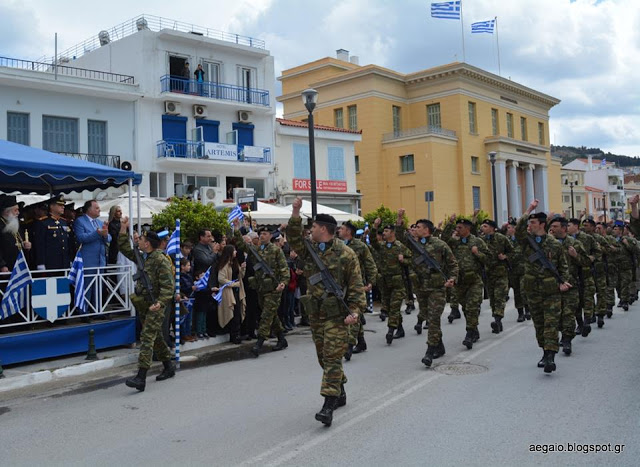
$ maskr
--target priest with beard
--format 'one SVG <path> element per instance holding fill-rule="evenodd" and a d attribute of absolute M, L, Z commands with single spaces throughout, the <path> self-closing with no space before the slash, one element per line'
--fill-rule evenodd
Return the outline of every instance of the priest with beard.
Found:
<path fill-rule="evenodd" d="M 15 196 L 1 194 L 0 197 L 0 277 L 5 275 L 7 280 L 12 271 L 20 249 L 24 250 L 26 256 L 31 251 L 31 243 L 24 238 L 23 231 L 20 227 L 19 214 L 19 207 Z"/>

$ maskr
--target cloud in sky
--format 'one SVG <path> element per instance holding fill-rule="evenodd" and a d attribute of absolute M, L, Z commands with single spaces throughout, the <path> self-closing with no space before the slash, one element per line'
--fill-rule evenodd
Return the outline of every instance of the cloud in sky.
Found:
<path fill-rule="evenodd" d="M 360 64 L 373 63 L 407 73 L 462 59 L 461 29 L 458 21 L 431 19 L 429 11 L 430 0 L 307 0 L 241 0 L 212 2 L 210 8 L 182 8 L 179 3 L 161 0 L 132 2 L 121 0 L 90 4 L 74 0 L 24 0 L 4 2 L 0 7 L 0 54 L 20 58 L 35 58 L 53 53 L 53 34 L 59 32 L 59 50 L 64 49 L 143 12 L 204 26 L 264 39 L 275 60 L 277 76 L 284 69 L 334 54 L 336 49 L 343 48 L 360 57 Z M 640 68 L 640 2 L 633 0 L 463 0 L 466 62 L 494 73 L 498 73 L 496 37 L 485 34 L 470 34 L 470 23 L 498 17 L 502 76 L 563 100 L 551 112 L 551 139 L 555 144 L 597 146 L 607 151 L 640 157 L 640 88 L 635 79 Z"/>

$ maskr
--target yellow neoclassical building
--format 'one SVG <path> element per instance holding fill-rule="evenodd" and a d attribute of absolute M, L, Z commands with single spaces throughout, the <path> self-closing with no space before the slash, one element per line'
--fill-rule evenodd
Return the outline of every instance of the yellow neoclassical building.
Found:
<path fill-rule="evenodd" d="M 308 117 L 300 92 L 311 87 L 318 91 L 318 103 L 314 112 L 314 123 L 362 131 L 362 141 L 355 145 L 355 159 L 358 191 L 362 194 L 362 212 L 366 213 L 383 204 L 393 209 L 404 207 L 411 221 L 427 215 L 426 193 L 432 192 L 431 216 L 436 222 L 453 213 L 470 213 L 477 207 L 493 214 L 490 153 L 495 152 L 497 220 L 502 223 L 510 216 L 519 216 L 534 196 L 540 200 L 543 210 L 561 211 L 560 161 L 551 157 L 549 145 L 549 109 L 561 101 L 555 98 L 465 63 L 453 63 L 405 75 L 376 65 L 361 66 L 342 49 L 335 58 L 328 57 L 283 71 L 281 77 L 283 95 L 277 98 L 283 105 L 285 119 L 304 120 Z"/>

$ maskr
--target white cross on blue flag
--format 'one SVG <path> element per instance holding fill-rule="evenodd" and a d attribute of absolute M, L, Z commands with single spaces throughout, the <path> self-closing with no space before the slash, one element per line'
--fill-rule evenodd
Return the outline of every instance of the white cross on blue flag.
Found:
<path fill-rule="evenodd" d="M 446 19 L 450 19 L 461 20 L 461 1 L 459 0 L 457 1 L 442 2 L 436 3 L 431 3 L 431 17 L 435 18 Z"/>
<path fill-rule="evenodd" d="M 69 308 L 70 297 L 69 292 L 69 279 L 65 277 L 56 277 L 52 278 L 35 279 L 32 286 L 32 306 L 35 313 L 42 318 L 52 322 L 61 317 Z"/>
<path fill-rule="evenodd" d="M 206 289 L 207 287 L 211 271 L 211 267 L 209 267 L 203 276 L 195 283 L 196 289 L 197 291 L 201 291 Z"/>
<path fill-rule="evenodd" d="M 228 216 L 228 220 L 229 224 L 232 224 L 235 219 L 239 219 L 242 221 L 244 218 L 244 216 L 240 206 L 236 205 L 230 212 Z"/>
<path fill-rule="evenodd" d="M 471 28 L 471 33 L 486 33 L 493 34 L 495 25 L 495 19 L 492 20 L 472 23 Z"/>
<path fill-rule="evenodd" d="M 27 294 L 27 287 L 33 282 L 31 274 L 22 251 L 20 250 L 11 274 L 7 287 L 0 303 L 0 320 L 4 319 L 18 312 L 26 306 Z"/>
<path fill-rule="evenodd" d="M 180 245 L 180 231 L 178 227 L 172 234 L 169 241 L 167 245 L 166 253 L 169 255 L 176 255 L 179 259 L 181 254 Z"/>
<path fill-rule="evenodd" d="M 68 278 L 70 283 L 75 286 L 74 299 L 74 305 L 85 314 L 87 306 L 84 291 L 84 265 L 80 250 L 78 250 L 71 267 Z"/>

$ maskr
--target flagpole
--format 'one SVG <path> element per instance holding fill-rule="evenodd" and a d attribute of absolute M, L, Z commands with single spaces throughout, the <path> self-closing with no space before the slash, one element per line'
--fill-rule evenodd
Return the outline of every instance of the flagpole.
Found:
<path fill-rule="evenodd" d="M 498 20 L 496 15 L 495 17 L 495 28 L 496 32 L 497 50 L 498 64 L 499 72 L 499 76 L 501 76 L 501 69 L 500 54 L 499 41 L 498 24 Z"/>
<path fill-rule="evenodd" d="M 175 354 L 176 368 L 180 369 L 180 301 L 175 299 L 175 323 L 174 327 L 175 337 Z M 177 253 L 175 256 L 175 295 L 180 296 L 180 258 L 181 254 Z M 178 232 L 178 238 L 180 235 L 180 220 L 176 218 L 176 229 Z"/>
<path fill-rule="evenodd" d="M 460 10 L 461 30 L 462 42 L 463 58 L 463 62 L 467 63 L 466 62 L 465 44 L 464 37 L 464 26 L 463 15 L 462 0 L 460 3 Z"/>

